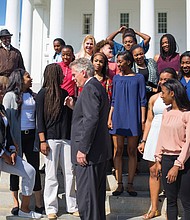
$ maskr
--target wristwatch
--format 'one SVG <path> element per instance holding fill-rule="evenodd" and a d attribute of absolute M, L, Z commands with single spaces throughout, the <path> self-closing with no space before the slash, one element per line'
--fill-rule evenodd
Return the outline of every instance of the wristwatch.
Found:
<path fill-rule="evenodd" d="M 140 140 L 140 143 L 146 143 L 146 140 L 142 140 L 144 139 Z"/>

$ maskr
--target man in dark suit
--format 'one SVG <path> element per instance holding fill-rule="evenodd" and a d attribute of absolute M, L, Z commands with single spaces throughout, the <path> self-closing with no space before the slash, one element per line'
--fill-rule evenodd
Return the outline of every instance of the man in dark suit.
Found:
<path fill-rule="evenodd" d="M 91 62 L 85 58 L 81 58 L 74 61 L 70 64 L 72 71 L 73 78 L 76 83 L 77 87 L 83 87 L 82 91 L 74 107 L 71 134 L 72 163 L 75 164 L 77 189 L 77 199 L 80 216 L 82 220 L 105 220 L 105 206 L 106 184 L 106 168 L 107 162 L 111 157 L 111 144 L 107 124 L 109 105 L 108 97 L 103 87 L 97 79 L 93 77 L 94 73 L 94 68 Z"/>

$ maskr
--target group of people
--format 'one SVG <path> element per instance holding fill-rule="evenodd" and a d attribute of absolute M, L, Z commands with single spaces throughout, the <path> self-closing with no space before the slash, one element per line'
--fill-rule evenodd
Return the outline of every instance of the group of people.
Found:
<path fill-rule="evenodd" d="M 128 178 L 127 191 L 130 196 L 137 196 L 133 183 L 137 166 L 137 148 L 143 155 L 143 159 L 149 160 L 150 182 L 151 210 L 144 215 L 142 219 L 150 219 L 159 215 L 158 204 L 158 196 L 160 191 L 161 175 L 167 200 L 167 220 L 173 220 L 178 218 L 177 199 L 179 192 L 184 210 L 184 219 L 187 220 L 190 215 L 190 197 L 188 187 L 188 182 L 190 173 L 189 146 L 190 88 L 189 84 L 190 74 L 190 52 L 188 51 L 180 55 L 177 51 L 177 44 L 174 37 L 170 34 L 164 34 L 160 40 L 160 53 L 153 58 L 146 58 L 146 53 L 149 48 L 150 36 L 123 26 L 103 40 L 97 43 L 92 35 L 87 35 L 83 40 L 81 50 L 75 55 L 72 45 L 66 45 L 63 39 L 57 37 L 53 42 L 55 53 L 52 59 L 52 63 L 46 66 L 43 77 L 43 84 L 41 90 L 36 94 L 31 90 L 32 80 L 29 74 L 25 69 L 20 51 L 12 50 L 11 39 L 11 34 L 5 29 L 0 32 L 0 67 L 0 87 L 2 103 L 0 113 L 1 124 L 0 147 L 0 170 L 13 174 L 10 178 L 10 187 L 14 201 L 14 206 L 11 213 L 23 217 L 40 218 L 45 211 L 47 215 L 49 219 L 57 219 L 58 207 L 57 193 L 58 189 L 57 171 L 60 164 L 64 179 L 66 203 L 66 212 L 78 216 L 83 220 L 105 220 L 105 200 L 107 163 L 112 158 L 118 187 L 111 194 L 118 197 L 124 190 L 122 179 L 122 158 L 125 140 L 127 140 L 128 166 Z M 45 166 L 44 209 L 41 196 L 41 186 L 39 170 L 39 150 L 45 157 Z M 19 181 L 18 176 L 22 176 L 22 203 L 20 208 L 18 199 Z M 35 212 L 29 209 L 30 195 L 35 191 Z M 4 56 L 8 53 L 12 56 L 17 56 L 13 64 L 7 63 Z M 116 43 L 113 38 L 121 32 L 123 44 Z M 137 35 L 142 38 L 142 42 L 137 43 Z M 28 162 L 21 159 L 24 153 Z"/>

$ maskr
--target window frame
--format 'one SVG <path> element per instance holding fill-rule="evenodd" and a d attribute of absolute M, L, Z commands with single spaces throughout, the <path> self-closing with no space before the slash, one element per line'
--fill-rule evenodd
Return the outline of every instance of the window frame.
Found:
<path fill-rule="evenodd" d="M 92 13 L 83 13 L 82 16 L 82 35 L 92 34 L 93 26 L 93 17 Z M 85 22 L 88 18 L 90 21 L 90 23 Z M 89 15 L 89 19 L 88 17 Z M 88 29 L 89 27 L 89 31 Z"/>
<path fill-rule="evenodd" d="M 129 26 L 130 28 L 130 13 L 128 12 L 120 12 L 119 17 L 119 23 L 120 27 L 125 26 L 128 28 Z M 128 20 L 128 22 L 127 25 L 124 21 L 122 24 L 122 15 L 127 15 L 128 19 L 127 17 Z"/>
<path fill-rule="evenodd" d="M 158 11 L 157 14 L 157 34 L 164 34 L 168 32 L 168 11 Z M 159 14 L 163 14 L 161 15 L 165 14 L 166 16 L 159 17 Z M 162 20 L 162 21 L 159 20 L 163 19 Z M 162 26 L 162 27 L 159 26 L 163 25 Z M 161 30 L 162 28 L 162 32 Z"/>

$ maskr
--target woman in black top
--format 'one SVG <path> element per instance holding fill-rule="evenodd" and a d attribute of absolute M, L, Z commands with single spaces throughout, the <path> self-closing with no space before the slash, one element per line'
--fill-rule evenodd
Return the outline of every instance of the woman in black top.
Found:
<path fill-rule="evenodd" d="M 61 88 L 60 86 L 63 80 L 63 74 L 60 66 L 56 64 L 51 64 L 46 67 L 44 73 L 44 82 L 42 88 L 39 92 L 36 98 L 38 132 L 40 140 L 40 147 L 42 154 L 46 155 L 45 162 L 45 171 L 46 175 L 45 179 L 44 198 L 46 213 L 48 216 L 48 218 L 57 218 L 58 206 L 57 194 L 58 188 L 57 172 L 58 168 L 58 164 L 60 164 L 64 177 L 67 211 L 67 212 L 71 213 L 75 213 L 78 209 L 76 203 L 73 172 L 71 160 L 70 137 L 70 127 L 68 121 L 67 122 L 68 116 L 67 118 L 68 107 L 64 105 L 65 99 L 68 95 L 67 91 Z"/>

